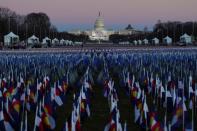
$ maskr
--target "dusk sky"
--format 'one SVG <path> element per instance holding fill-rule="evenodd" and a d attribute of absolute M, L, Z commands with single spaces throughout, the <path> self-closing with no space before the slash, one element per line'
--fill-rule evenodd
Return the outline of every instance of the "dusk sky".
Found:
<path fill-rule="evenodd" d="M 175 20 L 180 21 L 197 21 L 197 0 L 0 0 L 0 6 L 7 7 L 14 11 L 15 11 L 19 14 L 27 14 L 31 12 L 44 12 L 50 17 L 51 21 L 60 31 L 65 30 L 86 29 L 90 29 L 92 28 L 100 10 L 105 21 L 106 28 L 111 29 L 119 29 L 123 28 L 129 24 L 133 26 L 138 29 L 143 29 L 144 26 L 148 26 L 149 30 L 156 23 L 159 18 L 162 21 L 171 21 Z"/>

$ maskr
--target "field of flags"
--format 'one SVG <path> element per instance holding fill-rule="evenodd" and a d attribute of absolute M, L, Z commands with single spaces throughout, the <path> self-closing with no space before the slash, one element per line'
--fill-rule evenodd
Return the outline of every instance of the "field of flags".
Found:
<path fill-rule="evenodd" d="M 54 130 L 67 131 L 129 131 L 133 130 L 166 131 L 197 131 L 197 49 L 188 49 L 168 49 L 122 50 L 113 49 L 111 50 L 72 50 L 68 51 L 22 52 L 9 51 L 7 52 L 0 52 L 0 131 L 50 131 Z"/>

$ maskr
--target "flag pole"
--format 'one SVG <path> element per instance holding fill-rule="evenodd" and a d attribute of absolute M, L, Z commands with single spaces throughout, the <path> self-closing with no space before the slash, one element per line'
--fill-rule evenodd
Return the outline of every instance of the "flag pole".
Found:
<path fill-rule="evenodd" d="M 193 98 L 192 101 L 192 131 L 194 131 L 194 107 L 195 103 L 193 106 Z"/>
<path fill-rule="evenodd" d="M 146 131 L 148 131 L 148 126 L 147 117 L 146 120 Z M 147 115 L 147 112 L 144 113 Z"/>
<path fill-rule="evenodd" d="M 195 85 L 195 93 L 194 106 L 194 112 L 196 115 L 196 108 L 197 96 L 196 91 L 197 93 L 197 82 Z"/>
<path fill-rule="evenodd" d="M 183 116 L 183 131 L 184 131 L 184 127 L 185 129 L 184 124 L 184 88 L 183 86 L 182 97 L 182 104 Z"/>
<path fill-rule="evenodd" d="M 33 131 L 36 131 L 36 124 L 37 120 L 36 116 L 37 118 L 38 108 L 38 104 L 36 107 L 36 112 L 35 116 L 34 127 Z"/>
<path fill-rule="evenodd" d="M 148 127 L 147 116 L 147 110 L 148 109 L 144 110 L 146 122 L 146 131 L 148 131 Z M 144 99 L 145 105 L 146 103 L 146 96 L 145 94 Z"/>
<path fill-rule="evenodd" d="M 167 124 L 166 120 L 167 122 L 166 118 L 167 120 L 166 113 L 165 111 L 164 122 L 164 131 L 167 131 L 166 127 L 167 128 L 166 122 Z"/>
<path fill-rule="evenodd" d="M 168 114 L 167 109 L 168 105 L 167 102 L 168 104 L 167 99 L 167 83 L 165 86 L 165 95 L 166 107 L 165 113 L 166 117 L 166 122 L 168 117 L 167 116 Z"/>

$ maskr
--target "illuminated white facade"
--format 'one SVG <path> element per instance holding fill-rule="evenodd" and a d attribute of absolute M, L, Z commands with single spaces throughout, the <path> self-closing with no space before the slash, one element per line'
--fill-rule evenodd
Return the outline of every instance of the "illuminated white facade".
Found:
<path fill-rule="evenodd" d="M 110 31 L 105 29 L 104 20 L 101 16 L 99 12 L 99 15 L 95 22 L 94 27 L 94 29 L 89 31 L 85 31 L 85 32 L 89 37 L 90 40 L 97 41 L 104 40 L 102 41 L 107 41 L 109 40 L 109 36 L 112 34 L 114 34 L 114 31 Z"/>
<path fill-rule="evenodd" d="M 108 30 L 106 29 L 104 24 L 104 20 L 101 16 L 101 15 L 100 11 L 98 17 L 96 20 L 94 25 L 94 29 L 84 31 L 78 30 L 73 31 L 69 32 L 69 33 L 77 35 L 84 34 L 88 35 L 90 40 L 93 41 L 107 41 L 109 40 L 109 36 L 115 34 L 126 35 L 130 35 L 139 33 L 141 31 L 139 31 L 132 29 L 125 29 L 117 31 L 112 30 Z"/>

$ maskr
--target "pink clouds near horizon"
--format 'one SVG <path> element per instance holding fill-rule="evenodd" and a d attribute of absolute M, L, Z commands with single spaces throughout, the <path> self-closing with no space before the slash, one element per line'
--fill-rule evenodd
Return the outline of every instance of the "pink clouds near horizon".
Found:
<path fill-rule="evenodd" d="M 196 6 L 197 4 L 197 0 L 0 0 L 0 5 L 11 9 L 15 11 L 20 14 L 27 14 L 31 12 L 43 12 L 49 15 L 51 19 L 52 23 L 59 24 L 67 24 L 71 23 L 76 24 L 93 24 L 97 16 L 99 11 L 101 11 L 107 25 L 117 25 L 126 24 L 130 23 L 135 25 L 139 24 L 140 25 L 153 25 L 159 18 L 163 21 L 173 20 L 184 21 L 192 21 L 197 20 L 197 10 Z"/>

